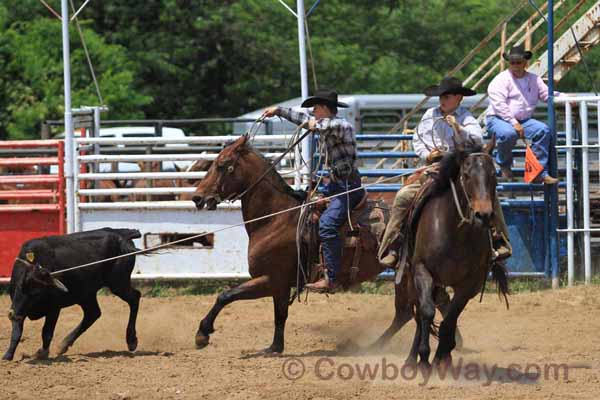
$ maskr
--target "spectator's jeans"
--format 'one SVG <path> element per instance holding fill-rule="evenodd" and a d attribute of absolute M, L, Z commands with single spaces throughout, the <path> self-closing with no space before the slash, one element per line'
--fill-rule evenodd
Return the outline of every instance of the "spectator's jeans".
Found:
<path fill-rule="evenodd" d="M 487 131 L 491 134 L 495 134 L 496 138 L 497 149 L 496 162 L 502 167 L 511 167 L 513 159 L 512 154 L 512 150 L 516 144 L 519 138 L 518 134 L 512 125 L 500 118 L 493 116 L 488 116 L 486 125 Z M 520 122 L 524 129 L 524 134 L 539 162 L 544 169 L 540 176 L 542 177 L 547 176 L 549 148 L 552 142 L 549 128 L 546 124 L 537 120 L 531 118 Z"/>
<path fill-rule="evenodd" d="M 345 224 L 348 217 L 348 209 L 352 210 L 363 198 L 365 191 L 362 189 L 350 193 L 341 195 L 332 199 L 320 218 L 319 231 L 319 235 L 321 240 L 324 260 L 327 270 L 328 277 L 331 282 L 335 282 L 336 272 L 340 271 L 343 245 L 339 232 L 340 227 Z M 330 182 L 322 192 L 329 196 L 362 186 L 359 178 L 346 182 Z"/>

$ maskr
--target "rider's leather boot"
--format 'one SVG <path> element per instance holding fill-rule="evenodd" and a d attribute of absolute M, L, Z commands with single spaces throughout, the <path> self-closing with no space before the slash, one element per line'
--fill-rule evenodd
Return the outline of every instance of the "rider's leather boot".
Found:
<path fill-rule="evenodd" d="M 395 268 L 396 265 L 398 261 L 398 253 L 394 250 L 390 250 L 387 255 L 380 260 L 380 264 L 385 267 L 388 268 Z"/>

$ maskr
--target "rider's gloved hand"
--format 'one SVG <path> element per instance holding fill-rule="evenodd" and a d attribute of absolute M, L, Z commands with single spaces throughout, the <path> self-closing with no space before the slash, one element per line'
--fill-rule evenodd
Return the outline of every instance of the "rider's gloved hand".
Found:
<path fill-rule="evenodd" d="M 443 154 L 441 151 L 437 150 L 434 150 L 430 152 L 426 159 L 427 163 L 430 164 L 440 160 L 442 158 Z"/>

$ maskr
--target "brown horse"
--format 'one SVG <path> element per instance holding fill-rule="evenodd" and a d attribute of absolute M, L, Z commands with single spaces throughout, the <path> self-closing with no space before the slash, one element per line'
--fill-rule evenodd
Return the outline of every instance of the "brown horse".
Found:
<path fill-rule="evenodd" d="M 198 159 L 193 162 L 184 172 L 201 172 L 208 171 L 213 161 L 204 159 Z M 195 185 L 202 179 L 195 178 L 190 179 L 186 179 L 187 183 L 191 185 Z M 178 172 L 182 170 L 175 164 L 175 167 Z"/>
<path fill-rule="evenodd" d="M 264 351 L 268 353 L 284 351 L 284 330 L 290 302 L 291 287 L 296 287 L 297 271 L 297 257 L 296 232 L 300 209 L 288 212 L 245 225 L 249 238 L 248 256 L 249 272 L 252 279 L 219 295 L 214 305 L 200 323 L 196 336 L 196 345 L 200 348 L 209 344 L 209 335 L 214 332 L 214 323 L 220 311 L 227 305 L 237 300 L 255 299 L 269 296 L 273 298 L 275 322 L 274 338 L 270 347 Z M 271 168 L 272 164 L 249 145 L 247 136 L 243 136 L 223 149 L 211 166 L 205 178 L 200 182 L 193 198 L 197 208 L 201 209 L 205 206 L 210 210 L 214 210 L 219 202 L 237 196 L 241 196 L 243 220 L 247 221 L 299 206 L 302 201 L 294 196 L 294 192 L 279 174 Z M 374 278 L 382 269 L 377 258 L 376 246 L 370 251 L 363 249 L 359 259 L 360 268 L 353 281 L 349 272 L 354 258 L 354 251 L 344 251 L 341 271 L 337 274 L 341 284 L 345 287 Z"/>
<path fill-rule="evenodd" d="M 430 354 L 429 335 L 433 330 L 434 306 L 436 296 L 447 287 L 452 287 L 454 294 L 439 329 L 439 343 L 434 359 L 434 363 L 451 362 L 451 352 L 456 347 L 455 338 L 458 318 L 469 300 L 482 291 L 487 276 L 492 265 L 492 275 L 505 299 L 508 292 L 506 271 L 503 266 L 491 262 L 491 246 L 489 234 L 489 226 L 493 211 L 493 204 L 496 194 L 496 171 L 490 154 L 494 146 L 493 141 L 484 148 L 465 150 L 459 147 L 455 153 L 449 154 L 442 160 L 433 195 L 424 206 L 418 220 L 410 267 L 396 288 L 396 315 L 391 325 L 374 346 L 384 345 L 407 321 L 414 317 L 417 325 L 416 331 L 408 362 L 416 364 L 418 355 L 421 366 L 428 367 Z M 456 200 L 450 186 L 452 181 L 456 190 Z"/>
<path fill-rule="evenodd" d="M 297 266 L 296 230 L 300 210 L 295 210 L 245 225 L 249 238 L 248 256 L 249 272 L 252 279 L 219 295 L 213 307 L 201 322 L 196 335 L 196 345 L 201 348 L 207 345 L 218 313 L 231 302 L 244 299 L 255 299 L 270 296 L 274 301 L 275 329 L 273 341 L 265 353 L 280 352 L 284 351 L 284 332 L 290 300 L 291 288 L 296 286 Z M 202 209 L 206 205 L 208 209 L 215 209 L 219 201 L 243 194 L 241 198 L 243 219 L 247 221 L 298 206 L 301 202 L 280 175 L 271 168 L 271 163 L 248 144 L 248 137 L 243 136 L 232 144 L 224 148 L 210 168 L 206 176 L 199 184 L 193 199 L 198 209 Z M 369 253 L 362 251 L 359 271 L 354 281 L 357 283 L 375 277 L 381 270 L 376 257 L 376 251 Z M 352 261 L 351 252 L 346 252 L 343 257 L 340 281 Z M 269 170 L 263 179 L 258 179 Z"/>
<path fill-rule="evenodd" d="M 100 180 L 95 182 L 89 181 L 86 183 L 87 189 L 114 189 L 121 188 L 119 181 L 115 180 Z M 118 202 L 122 200 L 122 196 L 117 194 L 110 195 L 104 195 L 92 197 L 92 202 Z"/>
<path fill-rule="evenodd" d="M 176 178 L 172 179 L 138 180 L 132 186 L 137 189 L 151 187 L 157 188 L 184 187 L 193 187 L 200 179 L 187 179 Z M 142 200 L 154 201 L 191 200 L 194 193 L 181 193 L 179 194 L 154 194 L 150 195 L 144 194 L 132 194 L 128 196 L 129 201 L 144 201 Z M 196 172 L 207 171 L 213 161 L 200 159 L 194 162 L 184 172 Z M 145 172 L 161 172 L 161 161 L 154 161 L 152 162 L 139 162 L 138 164 L 141 170 Z M 176 172 L 182 172 L 182 169 L 176 164 L 174 164 Z"/>
<path fill-rule="evenodd" d="M 52 189 L 57 185 L 54 183 L 22 182 L 12 183 L 0 183 L 0 191 L 15 191 L 38 190 L 45 190 Z M 0 176 L 6 175 L 15 176 L 30 176 L 38 174 L 38 167 L 31 165 L 13 165 L 11 166 L 0 166 Z M 56 191 L 56 198 L 49 197 L 47 198 L 28 198 L 26 195 L 20 198 L 15 199 L 15 198 L 6 200 L 0 199 L 0 204 L 19 204 L 23 205 L 32 204 L 47 204 L 57 200 L 58 194 Z"/>
<path fill-rule="evenodd" d="M 143 179 L 134 181 L 133 186 L 134 189 L 155 188 L 159 188 L 178 187 L 179 185 L 176 179 Z M 177 196 L 171 193 L 161 194 L 139 194 L 135 193 L 128 196 L 128 201 L 132 202 L 139 201 L 169 201 L 176 200 Z M 138 162 L 138 166 L 142 172 L 161 172 L 162 168 L 160 161 L 152 161 L 150 162 Z"/>

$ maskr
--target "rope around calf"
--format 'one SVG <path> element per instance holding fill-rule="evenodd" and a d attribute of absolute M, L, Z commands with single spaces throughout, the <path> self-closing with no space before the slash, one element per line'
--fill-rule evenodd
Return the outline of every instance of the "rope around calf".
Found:
<path fill-rule="evenodd" d="M 51 272 L 50 275 L 53 276 L 99 264 L 104 262 L 111 261 L 130 256 L 147 253 L 174 245 L 180 243 L 209 235 L 226 230 L 252 223 L 292 211 L 297 210 L 324 200 L 330 199 L 372 186 L 407 175 L 409 173 L 402 173 L 379 181 L 368 184 L 349 190 L 343 192 L 306 203 L 259 217 L 233 225 L 228 226 L 182 239 L 177 240 L 141 250 L 117 256 L 80 265 L 57 271 Z"/>

